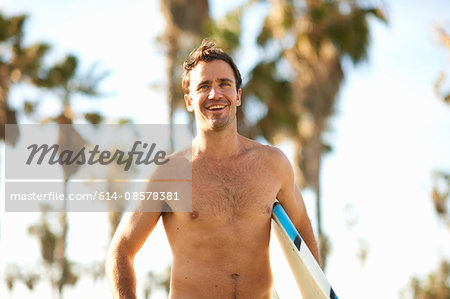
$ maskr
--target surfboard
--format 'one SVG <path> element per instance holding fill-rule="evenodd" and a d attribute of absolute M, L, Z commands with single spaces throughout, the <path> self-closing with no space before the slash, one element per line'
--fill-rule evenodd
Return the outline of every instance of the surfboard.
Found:
<path fill-rule="evenodd" d="M 279 202 L 275 202 L 272 214 L 272 225 L 280 245 L 293 274 L 303 299 L 338 299 L 325 275 L 293 224 L 282 206 Z"/>

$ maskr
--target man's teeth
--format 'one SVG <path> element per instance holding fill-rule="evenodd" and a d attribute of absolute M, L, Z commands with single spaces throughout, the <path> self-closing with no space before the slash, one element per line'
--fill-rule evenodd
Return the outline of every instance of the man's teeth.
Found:
<path fill-rule="evenodd" d="M 207 109 L 212 110 L 221 109 L 225 107 L 226 106 L 220 105 L 215 105 L 210 107 Z"/>

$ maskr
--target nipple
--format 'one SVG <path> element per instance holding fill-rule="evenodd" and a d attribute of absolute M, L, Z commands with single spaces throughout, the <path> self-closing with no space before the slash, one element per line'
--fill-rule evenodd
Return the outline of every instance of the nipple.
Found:
<path fill-rule="evenodd" d="M 200 214 L 196 211 L 192 211 L 190 214 L 191 219 L 197 219 L 199 215 Z"/>

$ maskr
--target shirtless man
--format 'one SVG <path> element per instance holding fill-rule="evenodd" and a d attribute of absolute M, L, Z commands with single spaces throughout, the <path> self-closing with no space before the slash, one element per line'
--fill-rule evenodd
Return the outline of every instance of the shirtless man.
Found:
<path fill-rule="evenodd" d="M 199 48 L 193 51 L 184 65 L 183 86 L 187 110 L 195 113 L 197 135 L 192 143 L 192 212 L 134 213 L 123 219 L 112 241 L 106 264 L 107 276 L 114 298 L 136 298 L 136 281 L 133 266 L 134 257 L 161 217 L 172 250 L 173 258 L 170 291 L 170 299 L 250 298 L 261 299 L 272 298 L 272 276 L 269 259 L 269 245 L 272 207 L 275 197 L 282 204 L 316 259 L 318 260 L 317 246 L 301 194 L 295 184 L 292 166 L 282 152 L 274 147 L 262 145 L 237 134 L 236 109 L 241 103 L 241 76 L 231 57 L 210 42 L 203 42 Z"/>

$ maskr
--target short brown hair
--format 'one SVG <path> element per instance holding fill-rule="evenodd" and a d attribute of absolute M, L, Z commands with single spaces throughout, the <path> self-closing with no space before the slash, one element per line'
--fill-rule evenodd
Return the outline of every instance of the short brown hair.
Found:
<path fill-rule="evenodd" d="M 214 60 L 222 60 L 229 64 L 233 71 L 235 79 L 236 85 L 236 90 L 240 89 L 242 82 L 241 74 L 240 73 L 232 58 L 225 52 L 220 48 L 216 48 L 214 42 L 207 39 L 204 39 L 199 47 L 191 52 L 188 58 L 183 65 L 184 70 L 183 73 L 182 84 L 183 92 L 188 95 L 189 91 L 190 79 L 189 73 L 201 62 L 210 62 Z"/>

